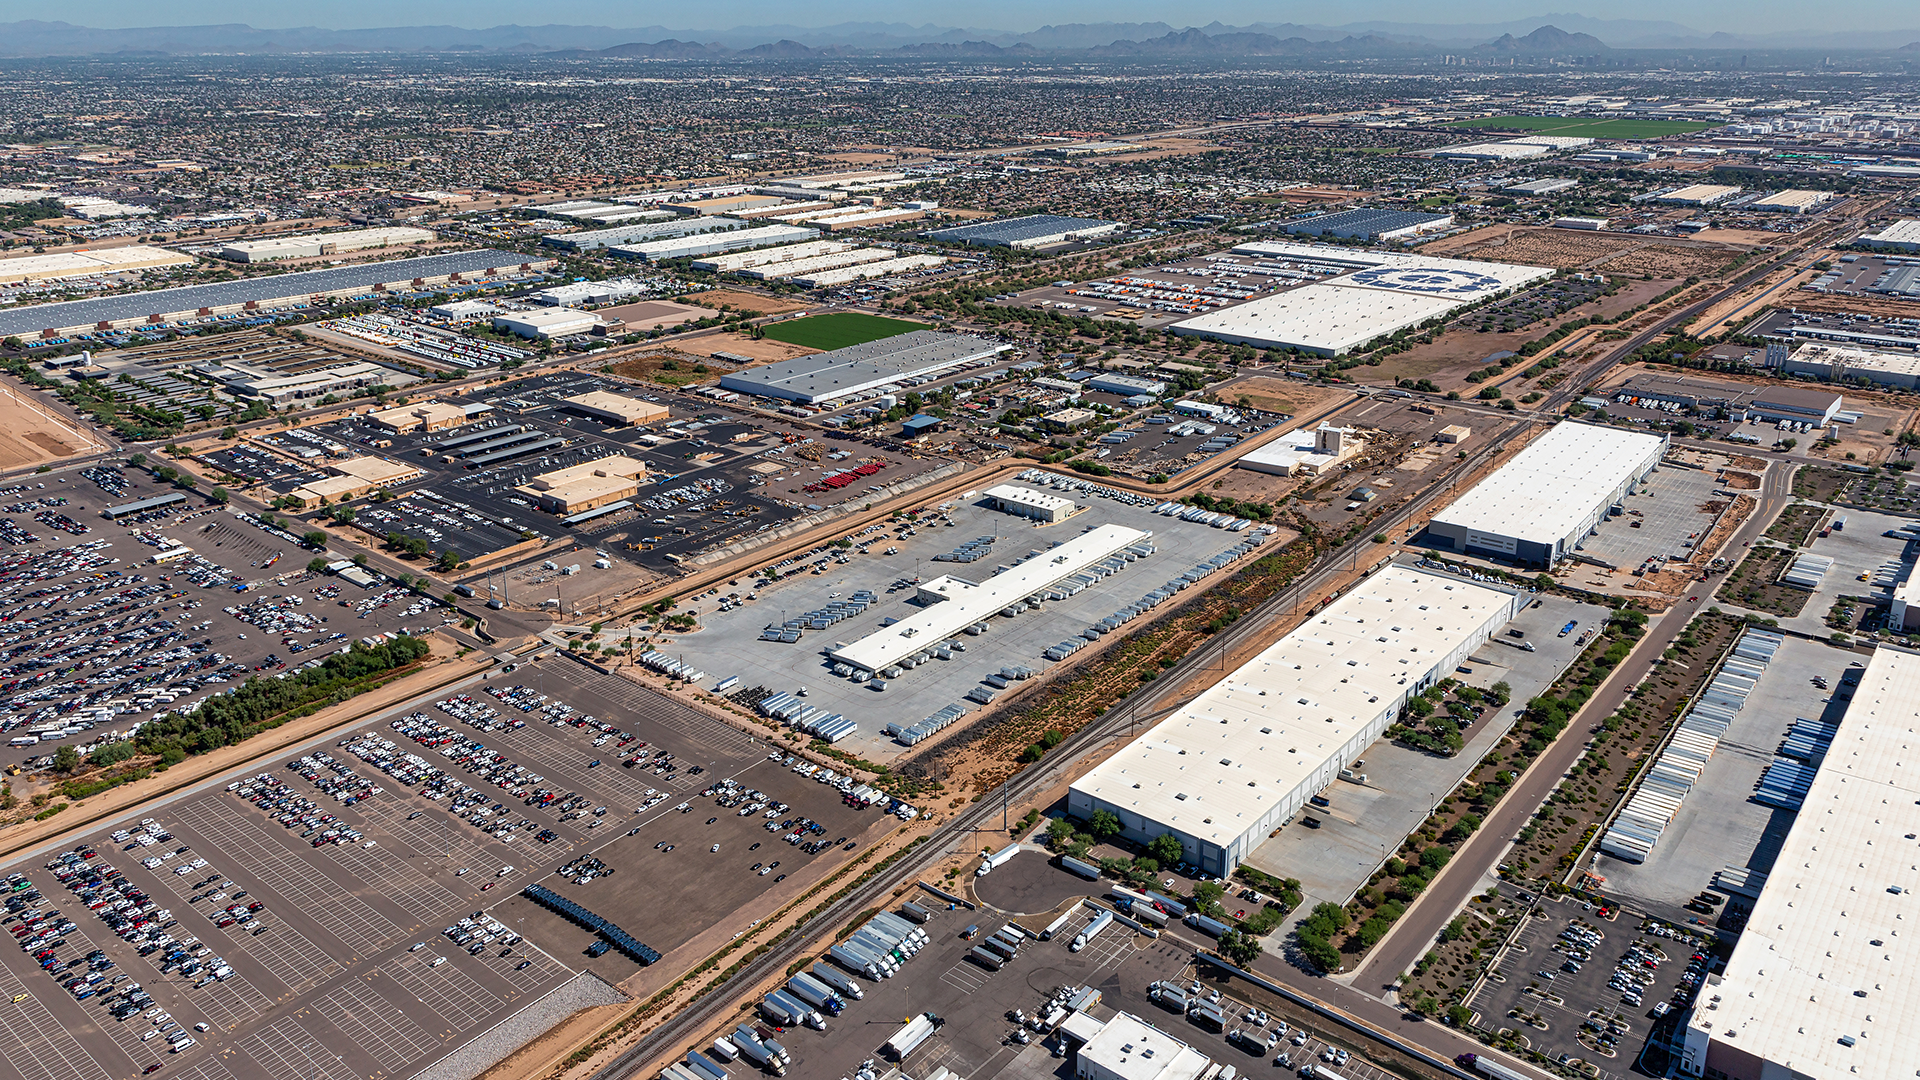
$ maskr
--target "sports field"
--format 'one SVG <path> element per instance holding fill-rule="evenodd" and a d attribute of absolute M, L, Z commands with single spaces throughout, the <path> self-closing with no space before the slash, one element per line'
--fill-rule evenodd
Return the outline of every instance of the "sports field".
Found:
<path fill-rule="evenodd" d="M 1719 125 L 1705 122 L 1693 122 L 1579 117 L 1527 116 L 1508 115 L 1461 121 L 1446 126 L 1455 128 L 1511 130 L 1534 134 L 1595 138 L 1628 139 L 1643 139 L 1692 133 Z"/>
<path fill-rule="evenodd" d="M 765 336 L 791 344 L 828 351 L 926 329 L 926 324 L 851 312 L 839 312 L 819 315 L 766 326 Z"/>

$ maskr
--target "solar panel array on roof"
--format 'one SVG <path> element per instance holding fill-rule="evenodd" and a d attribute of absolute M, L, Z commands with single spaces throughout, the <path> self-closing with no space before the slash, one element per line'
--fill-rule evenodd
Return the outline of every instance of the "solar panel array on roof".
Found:
<path fill-rule="evenodd" d="M 37 305 L 0 310 L 0 336 L 37 334 L 44 329 L 94 325 L 182 312 L 284 302 L 320 294 L 336 294 L 382 284 L 519 267 L 529 263 L 529 256 L 514 252 L 484 249 L 238 280 Z M 531 260 L 545 266 L 548 260 Z"/>
<path fill-rule="evenodd" d="M 1023 217 L 953 226 L 924 233 L 927 238 L 945 241 L 984 244 L 1013 244 L 1038 238 L 1117 228 L 1120 223 L 1099 219 L 1081 218 L 1052 215 L 1031 215 Z"/>
<path fill-rule="evenodd" d="M 1411 229 L 1442 226 L 1454 220 L 1451 215 L 1371 208 L 1362 208 L 1319 216 L 1287 225 L 1287 232 L 1299 235 L 1320 235 L 1380 237 Z"/>

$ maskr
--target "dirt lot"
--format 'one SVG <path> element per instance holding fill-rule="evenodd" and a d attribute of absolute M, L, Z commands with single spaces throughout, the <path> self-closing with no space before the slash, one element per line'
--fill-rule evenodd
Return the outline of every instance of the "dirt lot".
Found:
<path fill-rule="evenodd" d="M 647 301 L 602 309 L 596 313 L 603 319 L 620 319 L 629 331 L 675 326 L 713 316 L 718 313 L 711 309 L 667 301 Z"/>
<path fill-rule="evenodd" d="M 802 309 L 805 305 L 794 301 L 727 289 L 718 289 L 690 295 L 684 298 L 688 302 L 709 308 L 718 308 L 725 304 L 735 310 L 747 311 L 763 314 L 779 314 Z"/>
<path fill-rule="evenodd" d="M 611 373 L 622 377 L 674 387 L 678 387 L 711 378 L 722 372 L 735 370 L 736 365 L 714 360 L 704 355 L 694 355 L 674 349 L 657 349 L 629 356 L 612 365 L 610 369 Z"/>
<path fill-rule="evenodd" d="M 821 351 L 768 338 L 756 340 L 743 334 L 725 331 L 717 331 L 680 340 L 681 347 L 693 352 L 708 356 L 720 352 L 749 357 L 759 361 L 776 362 L 812 354 Z"/>
<path fill-rule="evenodd" d="M 1745 249 L 1745 245 L 1715 243 L 1564 229 L 1494 226 L 1430 245 L 1425 250 L 1435 254 L 1476 258 L 1558 268 L 1600 270 L 1613 273 L 1677 279 L 1711 273 Z"/>
<path fill-rule="evenodd" d="M 13 437 L 0 441 L 0 471 L 18 469 L 92 450 L 104 450 L 105 446 L 91 436 L 76 431 L 61 421 L 57 421 L 44 404 L 10 386 L 0 386 L 0 428 Z"/>
<path fill-rule="evenodd" d="M 1253 376 L 1215 387 L 1222 400 L 1246 404 L 1265 411 L 1286 413 L 1297 417 L 1309 415 L 1328 405 L 1353 397 L 1348 390 L 1312 385 L 1293 380 L 1258 376 Z"/>

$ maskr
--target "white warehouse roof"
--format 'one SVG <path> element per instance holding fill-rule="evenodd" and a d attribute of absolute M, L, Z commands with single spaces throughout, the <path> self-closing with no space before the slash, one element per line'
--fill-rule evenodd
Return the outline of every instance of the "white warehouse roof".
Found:
<path fill-rule="evenodd" d="M 976 584 L 952 577 L 939 577 L 920 586 L 920 596 L 943 595 L 948 597 L 844 646 L 829 650 L 831 658 L 870 671 L 878 671 L 918 652 L 937 647 L 975 623 L 988 620 L 1006 608 L 1152 536 L 1146 531 L 1110 524 L 1093 529 Z"/>
<path fill-rule="evenodd" d="M 1920 832 L 1920 776 L 1905 762 L 1914 758 L 1914 730 L 1920 719 L 1920 654 L 1883 644 L 1873 654 L 1722 976 L 1710 977 L 1686 1031 L 1687 1057 L 1695 1062 L 1709 1038 L 1743 1061 L 1747 1054 L 1779 1067 L 1768 1074 L 1830 1078 L 1903 1076 L 1915 1070 L 1914 1032 L 1920 1029 L 1920 937 L 1911 925 L 1920 921 L 1920 883 L 1911 836 Z"/>
<path fill-rule="evenodd" d="M 1643 471 L 1650 456 L 1656 462 L 1667 444 L 1663 436 L 1563 420 L 1435 516 L 1431 521 L 1485 535 L 1511 537 L 1550 547 L 1574 532 L 1599 502 L 1610 498 L 1629 478 Z"/>
<path fill-rule="evenodd" d="M 1010 350 L 1012 346 L 969 335 L 920 330 L 813 355 L 722 375 L 721 386 L 728 390 L 810 403 L 835 400 L 914 377 L 925 377 Z"/>
<path fill-rule="evenodd" d="M 1228 851 L 1280 801 L 1324 772 L 1327 761 L 1374 725 L 1444 661 L 1513 615 L 1518 595 L 1453 576 L 1390 565 L 1163 720 L 1071 786 L 1074 793 L 1129 812 Z"/>

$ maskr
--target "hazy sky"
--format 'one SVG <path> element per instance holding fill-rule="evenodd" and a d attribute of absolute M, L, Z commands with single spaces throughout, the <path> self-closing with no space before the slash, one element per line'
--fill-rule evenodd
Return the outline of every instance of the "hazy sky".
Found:
<path fill-rule="evenodd" d="M 849 20 L 1024 30 L 1047 24 L 1123 21 L 1164 21 L 1177 25 L 1203 25 L 1216 19 L 1229 24 L 1291 21 L 1332 26 L 1371 19 L 1427 23 L 1483 23 L 1526 18 L 1569 7 L 1564 0 L 1483 0 L 1467 4 L 1452 0 L 1361 0 L 1341 4 L 1214 0 L 1176 4 L 1143 0 L 1058 0 L 1037 4 L 1020 0 L 978 0 L 962 5 L 924 0 L 845 0 L 820 6 L 758 0 L 707 0 L 695 5 L 634 3 L 617 0 L 416 0 L 401 4 L 377 0 L 320 0 L 299 5 L 253 0 L 94 0 L 76 5 L 45 0 L 0 0 L 0 20 L 37 19 L 100 27 L 249 23 L 257 27 L 312 26 L 337 28 L 440 24 L 479 28 L 503 24 L 566 24 L 713 29 L 742 25 L 831 25 Z M 1807 28 L 1834 30 L 1911 27 L 1920 21 L 1910 0 L 1859 0 L 1833 8 L 1774 0 L 1611 0 L 1583 11 L 1597 18 L 1671 20 L 1704 30 L 1761 33 Z"/>

